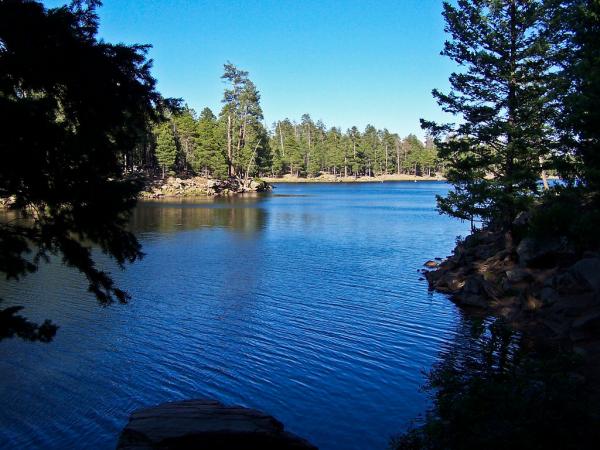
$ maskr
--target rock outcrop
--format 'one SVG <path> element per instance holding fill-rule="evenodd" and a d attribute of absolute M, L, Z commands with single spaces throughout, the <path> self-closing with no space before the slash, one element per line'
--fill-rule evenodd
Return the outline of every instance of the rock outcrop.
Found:
<path fill-rule="evenodd" d="M 537 242 L 530 238 L 522 239 L 517 245 L 510 234 L 497 231 L 484 230 L 471 235 L 455 248 L 454 253 L 432 271 L 422 270 L 431 289 L 446 293 L 459 305 L 483 309 L 492 314 L 503 317 L 519 328 L 533 328 L 549 337 L 566 340 L 577 346 L 600 342 L 600 254 L 590 252 L 578 257 L 565 241 Z"/>
<path fill-rule="evenodd" d="M 189 196 L 224 196 L 250 192 L 264 192 L 269 191 L 273 188 L 265 181 L 252 179 L 248 180 L 232 177 L 224 180 L 203 178 L 203 177 L 182 178 L 170 177 L 164 180 L 154 180 L 148 183 L 141 195 L 144 198 L 180 197 Z"/>
<path fill-rule="evenodd" d="M 226 406 L 216 400 L 188 400 L 169 403 L 135 411 L 120 436 L 117 449 L 122 450 L 167 449 L 246 450 L 316 450 L 317 448 L 305 440 L 285 431 L 283 425 L 276 419 L 259 411 L 238 406 Z"/>

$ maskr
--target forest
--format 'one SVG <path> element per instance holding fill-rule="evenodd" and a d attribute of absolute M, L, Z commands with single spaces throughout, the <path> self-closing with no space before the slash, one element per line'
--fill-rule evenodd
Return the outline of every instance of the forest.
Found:
<path fill-rule="evenodd" d="M 149 173 L 164 175 L 168 173 L 194 174 L 217 178 L 236 176 L 243 178 L 257 176 L 276 177 L 288 174 L 298 177 L 315 177 L 322 173 L 345 177 L 374 176 L 393 174 L 414 174 L 429 176 L 444 169 L 431 137 L 423 143 L 413 133 L 401 139 L 398 134 L 369 125 L 362 131 L 354 126 L 344 131 L 338 127 L 328 127 L 320 120 L 314 121 L 309 114 L 302 115 L 299 122 L 286 118 L 266 127 L 260 103 L 260 93 L 246 72 L 226 62 L 222 78 L 226 85 L 222 101 L 223 106 L 218 116 L 209 108 L 204 108 L 199 114 L 188 106 L 167 112 L 167 120 L 153 126 L 152 131 L 146 135 L 132 153 L 125 155 L 126 167 L 130 170 L 142 168 Z"/>

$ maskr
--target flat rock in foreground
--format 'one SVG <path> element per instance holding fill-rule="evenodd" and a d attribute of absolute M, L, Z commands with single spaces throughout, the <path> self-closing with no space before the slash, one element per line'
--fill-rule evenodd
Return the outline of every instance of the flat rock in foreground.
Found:
<path fill-rule="evenodd" d="M 133 412 L 127 425 L 123 430 L 116 449 L 192 449 L 221 450 L 229 449 L 244 450 L 288 450 L 316 450 L 316 447 L 303 439 L 285 431 L 283 424 L 274 418 L 259 411 L 238 406 L 226 406 L 215 400 L 198 399 L 167 403 Z"/>

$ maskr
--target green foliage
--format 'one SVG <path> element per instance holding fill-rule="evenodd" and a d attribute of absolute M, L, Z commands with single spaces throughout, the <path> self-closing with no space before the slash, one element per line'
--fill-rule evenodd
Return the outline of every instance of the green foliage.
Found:
<path fill-rule="evenodd" d="M 156 112 L 166 104 L 155 90 L 155 81 L 150 74 L 150 63 L 146 58 L 147 46 L 114 45 L 96 39 L 97 19 L 94 8 L 99 2 L 75 3 L 72 10 L 66 7 L 46 10 L 38 1 L 0 1 L 0 108 L 3 130 L 0 146 L 3 162 L 0 166 L 0 197 L 14 197 L 16 211 L 26 218 L 0 224 L 0 270 L 9 278 L 17 278 L 34 271 L 51 255 L 60 255 L 64 264 L 77 269 L 87 277 L 90 291 L 103 303 L 127 300 L 127 294 L 115 286 L 111 277 L 96 266 L 92 257 L 91 244 L 114 258 L 120 267 L 141 257 L 141 247 L 134 235 L 126 229 L 129 213 L 135 203 L 141 187 L 139 180 L 123 176 L 123 157 L 132 154 L 139 145 L 140 134 L 159 118 Z M 0 338 L 15 335 L 31 339 L 48 340 L 55 329 L 43 324 L 39 327 L 18 316 L 18 308 L 0 310 Z"/>
<path fill-rule="evenodd" d="M 450 167 L 447 173 L 448 180 L 454 185 L 456 194 L 448 196 L 440 205 L 440 211 L 462 218 L 476 213 L 484 222 L 496 221 L 508 225 L 530 198 L 538 194 L 537 182 L 541 172 L 540 161 L 548 156 L 553 135 L 549 125 L 553 119 L 554 109 L 548 95 L 555 69 L 552 65 L 552 54 L 548 38 L 545 11 L 542 1 L 534 0 L 484 1 L 458 0 L 456 7 L 444 2 L 444 16 L 451 39 L 447 41 L 442 53 L 452 59 L 465 69 L 450 76 L 451 92 L 446 94 L 434 89 L 433 95 L 445 111 L 461 117 L 462 123 L 456 126 L 452 124 L 441 125 L 423 120 L 422 125 L 434 136 L 441 157 L 448 160 Z"/>
<path fill-rule="evenodd" d="M 205 108 L 197 120 L 193 110 L 189 108 L 170 114 L 171 133 L 163 123 L 154 127 L 154 144 L 151 148 L 151 158 L 146 157 L 146 146 L 131 157 L 136 161 L 155 159 L 162 169 L 187 171 L 188 167 L 198 174 L 215 177 L 238 176 L 244 178 L 256 176 L 291 174 L 297 176 L 319 176 L 322 172 L 344 176 L 373 176 L 394 173 L 409 173 L 423 175 L 430 175 L 441 170 L 442 161 L 438 156 L 436 147 L 432 143 L 427 148 L 412 134 L 403 140 L 396 134 L 368 125 L 363 134 L 354 126 L 344 133 L 337 127 L 328 128 L 320 121 L 314 122 L 308 113 L 303 115 L 299 124 L 286 119 L 274 123 L 269 131 L 264 125 L 259 92 L 246 71 L 241 70 L 231 63 L 226 63 L 222 78 L 227 84 L 223 97 L 223 107 L 217 119 L 209 108 Z"/>
<path fill-rule="evenodd" d="M 563 69 L 558 75 L 556 94 L 559 99 L 558 106 L 562 108 L 562 114 L 558 116 L 555 124 L 562 137 L 558 150 L 560 158 L 559 170 L 562 176 L 569 181 L 578 180 L 594 191 L 600 190 L 600 117 L 599 105 L 600 101 L 600 0 L 553 0 L 549 2 L 550 8 L 558 49 L 555 56 L 556 61 Z"/>
<path fill-rule="evenodd" d="M 576 251 L 581 253 L 587 250 L 600 250 L 600 235 L 597 230 L 600 223 L 600 199 L 597 193 L 593 193 L 584 187 L 574 188 L 556 186 L 547 192 L 540 203 L 534 208 L 528 234 L 542 240 L 553 240 L 564 238 L 575 247 Z"/>
<path fill-rule="evenodd" d="M 155 129 L 156 143 L 156 156 L 159 166 L 163 168 L 163 171 L 174 169 L 178 151 L 174 129 L 174 123 L 170 121 L 159 124 Z"/>
<path fill-rule="evenodd" d="M 391 133 L 387 130 L 378 130 L 372 125 L 367 126 L 363 134 L 355 126 L 344 132 L 336 127 L 327 128 L 321 121 L 314 123 L 306 113 L 299 125 L 287 119 L 273 124 L 270 141 L 271 152 L 273 164 L 270 171 L 278 176 L 287 173 L 298 175 L 317 176 L 321 173 L 349 176 L 374 176 L 395 173 L 416 173 L 429 175 L 440 171 L 442 161 L 438 158 L 437 149 L 433 146 L 425 148 L 413 134 L 403 140 L 396 134 Z"/>
<path fill-rule="evenodd" d="M 174 132 L 178 146 L 178 150 L 177 155 L 180 159 L 180 167 L 185 170 L 187 170 L 188 166 L 192 166 L 196 152 L 198 129 L 198 125 L 195 116 L 195 112 L 191 109 L 187 107 L 185 109 L 173 115 L 172 120 L 174 127 Z"/>
<path fill-rule="evenodd" d="M 246 178 L 260 172 L 261 165 L 271 160 L 267 133 L 262 123 L 263 118 L 262 109 L 260 105 L 260 95 L 255 85 L 248 77 L 248 72 L 241 70 L 229 62 L 224 65 L 224 73 L 222 78 L 227 84 L 222 101 L 224 105 L 219 118 L 225 128 L 226 155 L 229 176 L 235 175 Z"/>
<path fill-rule="evenodd" d="M 195 152 L 192 164 L 193 170 L 199 173 L 204 170 L 205 173 L 209 173 L 218 178 L 222 178 L 227 176 L 227 168 L 226 155 L 224 154 L 225 144 L 224 139 L 225 129 L 221 128 L 210 108 L 204 108 L 200 115 L 197 128 Z"/>

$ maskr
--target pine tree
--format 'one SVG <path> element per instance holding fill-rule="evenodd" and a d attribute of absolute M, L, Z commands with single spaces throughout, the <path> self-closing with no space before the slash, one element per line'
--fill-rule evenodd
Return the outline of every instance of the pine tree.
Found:
<path fill-rule="evenodd" d="M 348 135 L 352 147 L 351 162 L 351 170 L 355 177 L 358 176 L 362 163 L 360 149 L 360 143 L 361 137 L 360 132 L 356 126 L 354 126 L 347 130 L 346 134 Z"/>
<path fill-rule="evenodd" d="M 223 151 L 225 147 L 225 143 L 222 137 L 225 131 L 220 128 L 215 116 L 209 108 L 204 108 L 201 113 L 198 121 L 195 151 L 192 165 L 194 170 L 198 173 L 204 171 L 205 175 L 209 173 L 218 178 L 222 178 L 227 176 L 227 164 L 226 157 Z"/>
<path fill-rule="evenodd" d="M 111 257 L 120 268 L 142 256 L 141 246 L 127 226 L 129 215 L 143 186 L 138 180 L 124 175 L 124 166 L 132 166 L 127 159 L 139 151 L 139 136 L 145 133 L 151 120 L 160 120 L 158 113 L 168 104 L 155 89 L 155 82 L 150 73 L 151 63 L 146 57 L 147 45 L 112 44 L 97 38 L 98 18 L 95 9 L 99 1 L 75 2 L 69 7 L 46 9 L 42 3 L 23 0 L 0 1 L 0 109 L 2 116 L 2 138 L 0 142 L 0 197 L 14 197 L 14 208 L 27 214 L 27 220 L 3 221 L 0 227 L 0 271 L 5 277 L 17 279 L 36 270 L 53 255 L 57 255 L 64 265 L 79 270 L 89 281 L 89 290 L 104 305 L 116 300 L 125 302 L 129 296 L 117 287 L 109 274 L 95 264 L 96 256 L 101 252 Z M 16 336 L 26 339 L 49 341 L 57 328 L 49 322 L 34 324 L 19 314 L 21 307 L 12 306 L 0 309 L 0 339 Z"/>
<path fill-rule="evenodd" d="M 557 125 L 563 136 L 563 161 L 572 164 L 562 164 L 561 175 L 570 180 L 579 179 L 589 188 L 595 191 L 600 191 L 600 20 L 600 0 L 558 0 L 551 2 L 554 24 L 558 28 L 556 35 L 565 45 L 556 54 L 557 62 L 566 66 L 558 78 L 559 97 L 563 107 L 562 114 L 558 117 Z M 574 150 L 575 159 L 570 158 Z"/>
<path fill-rule="evenodd" d="M 156 142 L 156 157 L 160 167 L 162 168 L 162 175 L 164 179 L 166 170 L 172 170 L 175 166 L 177 155 L 177 145 L 174 130 L 174 126 L 171 120 L 158 125 L 155 130 Z"/>
<path fill-rule="evenodd" d="M 181 112 L 173 115 L 173 121 L 177 143 L 180 149 L 181 162 L 180 166 L 183 170 L 187 170 L 188 166 L 190 166 L 194 157 L 197 140 L 197 129 L 196 114 L 194 110 L 186 106 Z"/>
<path fill-rule="evenodd" d="M 248 72 L 241 70 L 229 62 L 224 65 L 224 73 L 221 78 L 229 85 L 224 92 L 223 101 L 224 105 L 219 119 L 225 124 L 228 171 L 229 176 L 237 175 L 246 179 L 252 174 L 248 173 L 249 167 L 256 171 L 255 158 L 265 160 L 269 157 L 268 152 L 268 143 L 266 130 L 262 123 L 263 115 L 260 103 L 260 95 L 255 85 L 248 77 Z"/>
<path fill-rule="evenodd" d="M 443 53 L 465 68 L 461 72 L 450 75 L 451 91 L 448 95 L 434 90 L 433 95 L 445 111 L 460 116 L 463 122 L 459 125 L 438 125 L 432 122 L 422 121 L 422 126 L 435 136 L 440 155 L 449 160 L 451 167 L 446 175 L 455 188 L 446 198 L 438 198 L 438 206 L 442 212 L 464 219 L 480 218 L 487 223 L 494 221 L 503 225 L 510 224 L 517 213 L 538 193 L 539 161 L 547 155 L 549 150 L 549 122 L 553 116 L 546 94 L 552 68 L 549 56 L 549 44 L 541 0 L 458 0 L 456 7 L 444 2 L 443 13 L 451 40 L 446 42 Z"/>
<path fill-rule="evenodd" d="M 372 176 L 376 175 L 376 172 L 380 172 L 381 167 L 380 166 L 379 154 L 380 146 L 379 136 L 376 128 L 371 125 L 367 125 L 361 139 L 361 146 L 365 159 L 365 174 L 368 176 Z"/>
<path fill-rule="evenodd" d="M 298 176 L 303 172 L 304 168 L 304 156 L 301 147 L 293 132 L 287 138 L 287 158 L 289 165 L 290 174 Z"/>

